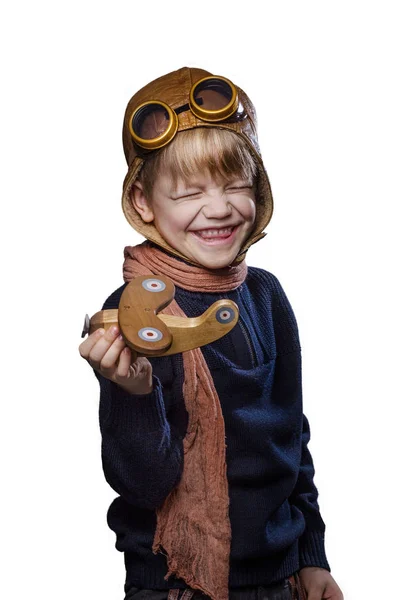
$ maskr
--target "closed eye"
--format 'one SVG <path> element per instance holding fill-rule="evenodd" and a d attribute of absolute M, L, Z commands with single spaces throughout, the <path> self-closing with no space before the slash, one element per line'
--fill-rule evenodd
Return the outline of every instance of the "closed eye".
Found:
<path fill-rule="evenodd" d="M 177 198 L 173 198 L 176 200 L 185 199 L 194 198 L 200 196 L 202 192 L 198 192 L 194 193 L 185 195 L 179 196 Z"/>
<path fill-rule="evenodd" d="M 227 188 L 228 192 L 230 190 L 239 190 L 252 189 L 252 186 L 248 185 L 246 186 L 236 186 Z"/>

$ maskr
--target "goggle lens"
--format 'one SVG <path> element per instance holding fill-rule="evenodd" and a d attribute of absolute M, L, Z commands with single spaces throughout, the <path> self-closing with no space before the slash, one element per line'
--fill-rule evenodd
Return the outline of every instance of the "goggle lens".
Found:
<path fill-rule="evenodd" d="M 232 89 L 226 82 L 216 79 L 201 82 L 194 90 L 194 99 L 197 105 L 201 106 L 204 110 L 219 110 L 227 106 L 231 102 L 233 95 Z"/>
<path fill-rule="evenodd" d="M 170 117 L 166 109 L 158 104 L 147 104 L 147 105 L 138 110 L 132 120 L 132 128 L 137 136 L 142 139 L 151 140 L 163 135 L 168 129 L 170 122 Z"/>

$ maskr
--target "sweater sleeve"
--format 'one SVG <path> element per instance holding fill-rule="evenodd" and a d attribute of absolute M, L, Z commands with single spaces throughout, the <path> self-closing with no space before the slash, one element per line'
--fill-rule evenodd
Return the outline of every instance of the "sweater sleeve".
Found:
<path fill-rule="evenodd" d="M 297 481 L 289 499 L 292 505 L 296 506 L 302 513 L 305 521 L 305 529 L 299 540 L 299 560 L 300 568 L 311 566 L 321 567 L 330 570 L 325 551 L 324 537 L 325 531 L 325 525 L 320 513 L 318 502 L 318 491 L 314 483 L 315 472 L 312 457 L 308 447 L 310 436 L 310 429 L 308 420 L 302 412 L 302 405 L 300 411 L 302 420 L 301 433 L 301 457 Z M 299 333 L 296 319 L 291 305 L 278 279 L 272 274 L 268 273 L 272 290 L 272 302 L 277 351 L 279 356 L 296 352 L 298 356 L 297 367 L 297 374 L 293 383 L 298 389 L 296 395 L 302 404 L 302 385 L 301 352 Z"/>
<path fill-rule="evenodd" d="M 129 503 L 138 507 L 154 510 L 161 505 L 180 479 L 183 467 L 183 442 L 175 430 L 169 423 L 166 416 L 161 383 L 157 377 L 153 375 L 153 391 L 148 395 L 132 395 L 113 382 L 94 372 L 100 383 L 100 406 L 99 415 L 102 440 L 102 461 L 105 478 L 112 488 Z"/>
<path fill-rule="evenodd" d="M 303 413 L 303 421 L 301 445 L 301 460 L 297 482 L 290 498 L 291 503 L 297 507 L 302 513 L 304 517 L 306 525 L 305 530 L 299 540 L 299 562 L 300 568 L 310 566 L 314 566 L 324 568 L 330 571 L 330 567 L 326 558 L 324 538 L 325 530 L 325 524 L 320 514 L 318 502 L 318 491 L 313 480 L 315 474 L 312 457 L 308 448 L 308 443 L 310 439 L 310 431 L 309 422 Z"/>
<path fill-rule="evenodd" d="M 101 452 L 104 475 L 110 486 L 129 503 L 138 507 L 154 510 L 160 506 L 179 481 L 183 470 L 183 440 L 176 425 L 168 420 L 165 407 L 165 394 L 174 395 L 174 388 L 163 389 L 160 379 L 153 373 L 153 388 L 151 393 L 144 395 L 133 395 L 126 391 L 115 383 L 93 370 L 100 386 L 100 397 L 99 416 L 101 436 Z M 102 310 L 117 308 L 125 284 L 111 295 L 103 305 Z"/>

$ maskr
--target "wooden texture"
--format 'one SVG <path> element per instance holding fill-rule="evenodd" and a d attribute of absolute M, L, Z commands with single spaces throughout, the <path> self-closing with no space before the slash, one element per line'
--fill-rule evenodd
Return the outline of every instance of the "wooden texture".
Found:
<path fill-rule="evenodd" d="M 119 305 L 118 314 L 120 329 L 127 345 L 136 351 L 143 353 L 148 356 L 158 355 L 166 351 L 172 345 L 172 336 L 165 324 L 156 316 L 157 312 L 168 305 L 173 299 L 175 294 L 175 286 L 169 278 L 149 277 L 148 275 L 137 277 L 128 284 L 122 294 Z"/>
<path fill-rule="evenodd" d="M 203 346 L 216 340 L 225 335 L 236 325 L 239 315 L 238 307 L 233 301 L 222 299 L 215 302 L 201 316 L 190 318 L 163 314 L 159 312 L 169 304 L 174 297 L 175 289 L 173 282 L 167 277 L 140 276 L 134 279 L 126 287 L 121 297 L 119 308 L 99 311 L 90 319 L 89 334 L 101 327 L 107 329 L 113 325 L 118 325 L 126 343 L 138 356 L 163 356 L 177 353 Z"/>

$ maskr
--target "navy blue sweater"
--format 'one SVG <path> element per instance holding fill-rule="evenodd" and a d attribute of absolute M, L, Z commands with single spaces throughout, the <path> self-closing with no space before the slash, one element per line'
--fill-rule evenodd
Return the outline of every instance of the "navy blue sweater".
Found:
<path fill-rule="evenodd" d="M 240 321 L 226 336 L 202 348 L 222 406 L 226 433 L 226 454 L 232 535 L 229 584 L 231 588 L 271 584 L 306 566 L 317 566 L 329 569 L 324 550 L 324 525 L 317 502 L 318 493 L 313 481 L 314 471 L 312 459 L 307 446 L 310 435 L 308 422 L 302 411 L 301 352 L 296 320 L 291 306 L 277 278 L 265 270 L 249 267 L 246 281 L 236 290 L 223 293 L 190 292 L 177 287 L 175 299 L 188 317 L 198 316 L 218 299 L 229 298 L 239 306 Z M 125 553 L 126 577 L 125 592 L 132 586 L 153 589 L 163 589 L 186 586 L 182 580 L 174 577 L 164 580 L 167 571 L 166 558 L 161 554 L 154 555 L 151 550 L 156 524 L 156 510 L 179 481 L 183 466 L 183 440 L 187 425 L 187 415 L 182 394 L 183 376 L 182 355 L 150 358 L 153 368 L 153 390 L 151 394 L 139 396 L 131 395 L 96 372 L 100 385 L 100 420 L 103 468 L 107 481 L 119 495 L 110 506 L 107 517 L 109 526 L 117 534 L 116 548 Z M 125 283 L 106 300 L 102 309 L 117 308 Z"/>

